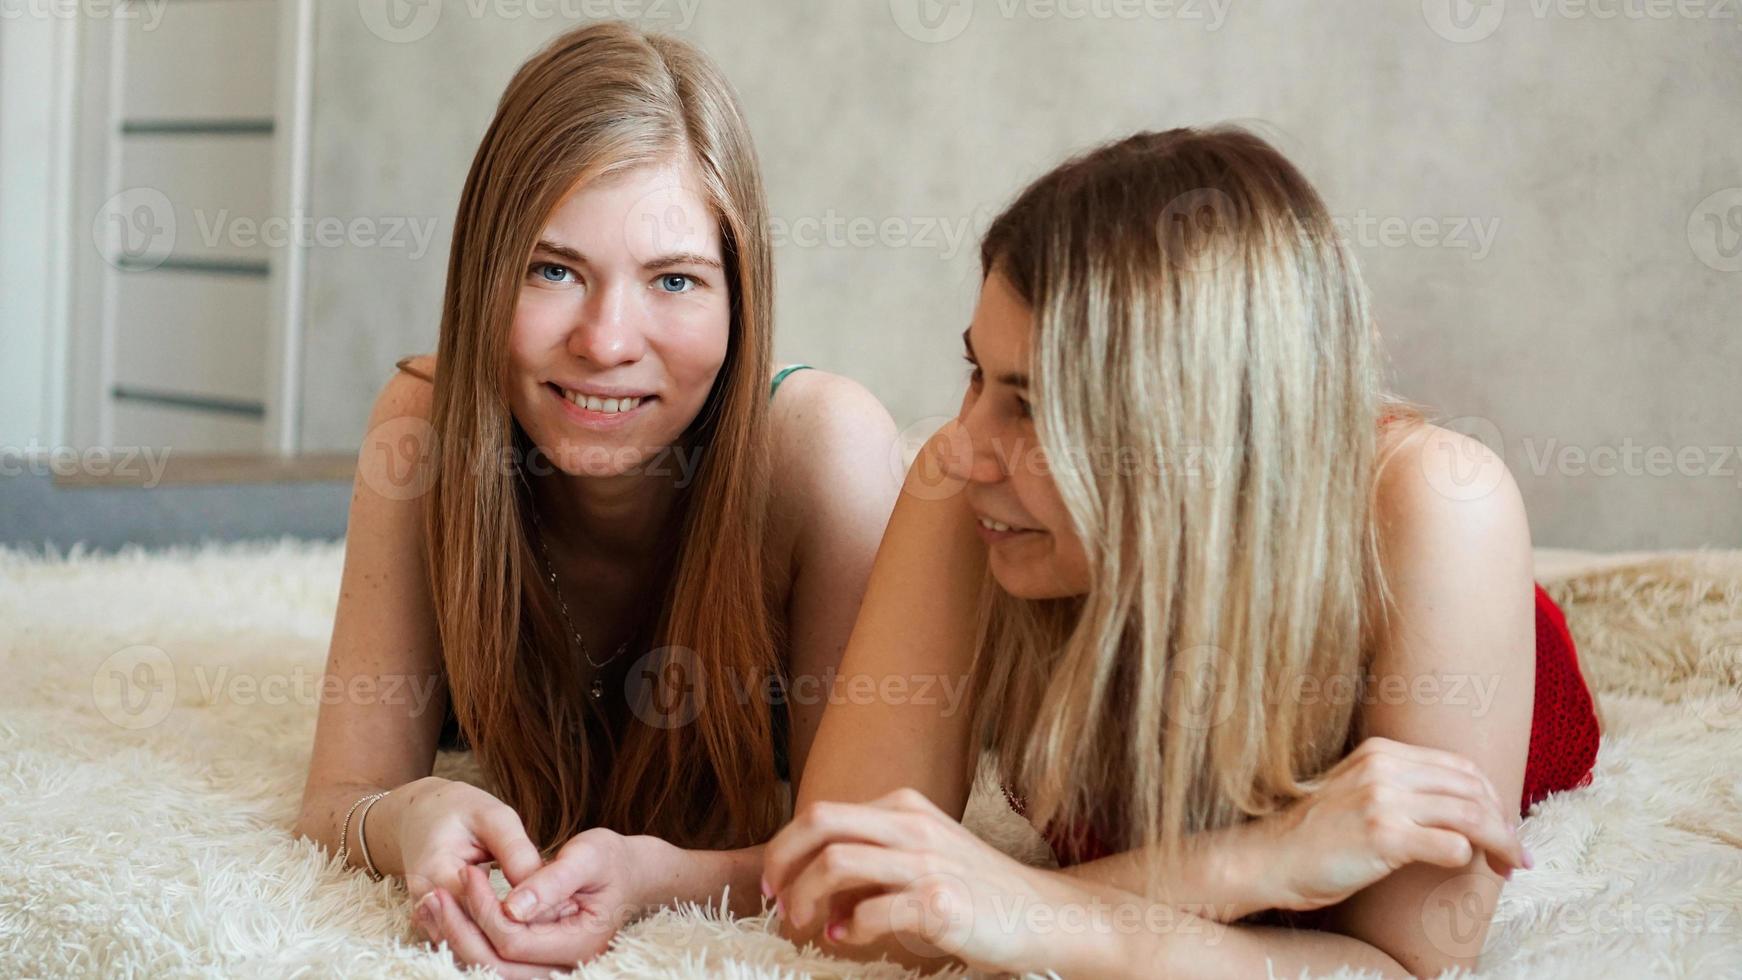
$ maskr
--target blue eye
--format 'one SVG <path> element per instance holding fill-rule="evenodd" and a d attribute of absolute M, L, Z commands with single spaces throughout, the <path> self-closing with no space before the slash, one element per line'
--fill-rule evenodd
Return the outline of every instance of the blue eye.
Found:
<path fill-rule="evenodd" d="M 662 291 L 670 293 L 681 293 L 689 291 L 694 287 L 696 281 L 687 275 L 673 273 L 660 276 L 658 282 Z"/>
<path fill-rule="evenodd" d="M 549 283 L 562 283 L 568 281 L 564 276 L 574 276 L 573 271 L 564 266 L 553 263 L 543 262 L 533 263 L 530 271 L 541 281 Z"/>

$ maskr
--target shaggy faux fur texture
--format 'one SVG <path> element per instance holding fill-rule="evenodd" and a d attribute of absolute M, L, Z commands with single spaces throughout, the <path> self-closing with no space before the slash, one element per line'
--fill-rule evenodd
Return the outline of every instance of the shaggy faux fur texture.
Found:
<path fill-rule="evenodd" d="M 0 553 L 0 976 L 457 976 L 449 951 L 433 949 L 410 927 L 402 885 L 341 870 L 325 851 L 291 836 L 310 747 L 342 555 L 337 545 L 284 543 L 153 553 L 39 558 Z M 1566 610 L 1608 725 L 1593 785 L 1541 802 L 1523 828 L 1538 865 L 1506 887 L 1481 967 L 1492 978 L 1626 976 L 1742 977 L 1742 552 L 1644 556 L 1602 563 L 1561 555 L 1545 584 Z M 576 972 L 583 977 L 903 977 L 901 969 L 843 963 L 772 935 L 767 916 L 731 921 L 692 907 L 661 912 L 623 930 L 610 953 Z M 1008 852 L 1045 863 L 1045 845 L 993 795 L 981 791 L 971 808 L 969 823 Z M 437 772 L 476 780 L 468 755 L 443 753 Z"/>

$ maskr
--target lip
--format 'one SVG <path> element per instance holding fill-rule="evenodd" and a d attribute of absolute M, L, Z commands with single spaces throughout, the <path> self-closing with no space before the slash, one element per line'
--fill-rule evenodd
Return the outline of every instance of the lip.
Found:
<path fill-rule="evenodd" d="M 582 394 L 590 397 L 607 398 L 643 398 L 654 397 L 653 393 L 643 390 L 620 386 L 598 385 L 590 383 L 571 385 L 556 381 L 547 381 L 546 385 L 560 389 L 558 393 L 568 391 Z"/>
<path fill-rule="evenodd" d="M 579 426 L 595 430 L 607 430 L 621 427 L 636 420 L 657 402 L 657 396 L 642 395 L 642 402 L 635 408 L 627 412 L 607 413 L 587 409 L 569 400 L 558 386 L 547 384 L 546 389 L 554 400 L 558 402 L 568 419 Z M 600 396 L 596 397 L 637 397 L 632 395 Z M 593 391 L 585 391 L 586 394 L 592 395 Z M 579 391 L 583 389 L 570 389 Z"/>
<path fill-rule="evenodd" d="M 986 527 L 981 521 L 982 515 L 976 514 L 974 522 L 975 529 L 982 539 L 990 545 L 1037 535 L 1043 533 L 1038 529 L 1013 527 L 1009 530 L 1000 531 Z M 988 521 L 998 519 L 987 517 Z"/>

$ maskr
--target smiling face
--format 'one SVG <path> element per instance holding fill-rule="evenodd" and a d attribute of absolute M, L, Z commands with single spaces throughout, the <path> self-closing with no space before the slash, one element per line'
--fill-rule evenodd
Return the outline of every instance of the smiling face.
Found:
<path fill-rule="evenodd" d="M 964 336 L 968 360 L 976 366 L 957 418 L 971 441 L 972 455 L 951 458 L 951 475 L 967 482 L 966 492 L 981 535 L 988 545 L 990 570 L 1001 587 L 1016 597 L 1028 599 L 1059 598 L 1087 593 L 1090 582 L 1087 557 L 1052 478 L 1029 411 L 1028 372 L 1034 313 L 1003 275 L 996 271 L 986 277 L 974 317 Z"/>
<path fill-rule="evenodd" d="M 510 334 L 510 407 L 519 424 L 560 470 L 575 476 L 615 476 L 634 470 L 677 442 L 704 405 L 728 351 L 731 289 L 726 278 L 719 225 L 690 167 L 670 164 L 635 169 L 577 186 L 551 213 L 527 262 Z"/>

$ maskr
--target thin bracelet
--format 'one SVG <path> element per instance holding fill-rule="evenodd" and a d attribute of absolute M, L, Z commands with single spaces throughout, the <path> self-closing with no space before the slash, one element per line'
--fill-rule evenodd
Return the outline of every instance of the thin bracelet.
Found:
<path fill-rule="evenodd" d="M 368 813 L 375 803 L 389 794 L 391 790 L 377 793 L 369 797 L 358 819 L 359 830 L 358 839 L 359 846 L 366 866 L 366 872 L 372 881 L 380 881 L 383 877 L 382 873 L 376 869 L 370 856 L 367 844 L 364 826 Z"/>
<path fill-rule="evenodd" d="M 341 823 L 337 856 L 342 868 L 349 865 L 349 853 L 347 843 L 348 828 L 351 817 L 359 806 L 367 799 L 367 793 L 352 804 Z"/>

